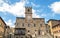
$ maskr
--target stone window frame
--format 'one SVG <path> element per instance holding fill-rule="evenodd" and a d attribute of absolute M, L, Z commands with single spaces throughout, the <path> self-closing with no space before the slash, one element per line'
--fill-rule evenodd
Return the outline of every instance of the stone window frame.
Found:
<path fill-rule="evenodd" d="M 24 23 L 22 23 L 23 28 L 24 27 Z"/>
<path fill-rule="evenodd" d="M 30 27 L 30 24 L 28 24 L 28 27 Z"/>
<path fill-rule="evenodd" d="M 18 38 L 17 36 L 16 38 Z"/>
<path fill-rule="evenodd" d="M 40 24 L 40 27 L 42 27 L 42 24 Z"/>
<path fill-rule="evenodd" d="M 3 23 L 0 23 L 0 27 L 2 24 Z"/>
<path fill-rule="evenodd" d="M 0 23 L 0 27 L 4 28 L 2 27 L 4 27 L 2 23 Z"/>
<path fill-rule="evenodd" d="M 23 38 L 22 36 L 21 38 Z"/>
<path fill-rule="evenodd" d="M 27 31 L 30 32 L 30 30 Z"/>
<path fill-rule="evenodd" d="M 34 27 L 36 27 L 36 24 L 34 24 Z"/>

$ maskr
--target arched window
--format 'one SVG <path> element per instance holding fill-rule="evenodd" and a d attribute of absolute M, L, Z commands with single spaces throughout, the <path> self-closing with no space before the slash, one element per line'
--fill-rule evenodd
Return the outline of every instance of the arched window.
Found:
<path fill-rule="evenodd" d="M 16 38 L 18 38 L 17 36 Z"/>

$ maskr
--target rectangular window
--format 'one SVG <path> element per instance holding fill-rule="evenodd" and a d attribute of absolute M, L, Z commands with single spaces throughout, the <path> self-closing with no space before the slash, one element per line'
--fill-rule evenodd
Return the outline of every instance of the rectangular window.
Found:
<path fill-rule="evenodd" d="M 42 27 L 42 24 L 39 25 Z"/>
<path fill-rule="evenodd" d="M 35 27 L 36 27 L 35 23 L 34 26 Z"/>
<path fill-rule="evenodd" d="M 23 38 L 22 36 L 21 38 Z"/>
<path fill-rule="evenodd" d="M 24 23 L 22 25 L 24 28 Z"/>
<path fill-rule="evenodd" d="M 30 27 L 30 24 L 28 24 L 28 27 Z"/>
<path fill-rule="evenodd" d="M 30 30 L 27 31 L 30 32 Z"/>
<path fill-rule="evenodd" d="M 18 26 L 18 23 L 15 24 Z"/>
<path fill-rule="evenodd" d="M 17 36 L 16 38 L 18 38 Z"/>
<path fill-rule="evenodd" d="M 0 22 L 0 27 L 2 25 Z"/>

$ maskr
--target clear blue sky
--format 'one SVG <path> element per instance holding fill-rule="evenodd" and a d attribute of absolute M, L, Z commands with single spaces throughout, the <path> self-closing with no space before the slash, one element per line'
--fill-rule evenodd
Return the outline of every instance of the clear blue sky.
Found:
<path fill-rule="evenodd" d="M 45 21 L 48 21 L 50 19 L 55 19 L 60 20 L 60 0 L 0 0 L 0 15 L 6 23 L 6 24 L 11 26 L 14 27 L 14 24 L 16 20 L 16 17 L 24 17 L 24 11 L 25 13 L 24 8 L 26 6 L 32 6 L 33 16 L 33 17 L 40 18 L 45 18 Z"/>

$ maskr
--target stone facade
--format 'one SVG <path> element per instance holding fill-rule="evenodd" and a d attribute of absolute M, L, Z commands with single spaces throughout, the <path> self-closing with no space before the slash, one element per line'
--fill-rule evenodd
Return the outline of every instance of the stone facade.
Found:
<path fill-rule="evenodd" d="M 22 36 L 22 35 L 19 34 L 21 32 L 21 29 L 22 29 L 23 33 L 25 32 L 25 36 L 23 35 L 23 37 L 20 37 L 22 38 L 25 37 L 29 35 L 33 37 L 36 37 L 36 36 L 43 35 L 46 33 L 45 20 L 44 18 L 32 18 L 32 7 L 25 7 L 25 17 L 16 17 L 16 23 L 15 23 L 15 38 L 20 38 L 19 36 Z M 24 28 L 24 31 L 23 31 L 23 28 Z M 19 30 L 17 30 L 18 28 Z M 17 31 L 16 30 L 17 30 Z M 20 31 L 19 31 L 20 30 Z M 19 32 L 19 33 L 18 33 Z"/>
<path fill-rule="evenodd" d="M 14 28 L 10 27 L 11 26 L 6 26 L 5 36 L 7 36 L 4 38 L 14 38 Z"/>
<path fill-rule="evenodd" d="M 46 32 L 49 33 L 51 32 L 48 30 L 50 30 L 50 26 L 47 24 L 45 24 L 46 28 Z"/>
<path fill-rule="evenodd" d="M 55 36 L 54 37 L 54 38 L 58 38 L 56 37 L 60 38 L 60 20 L 51 19 L 48 21 L 48 25 L 50 26 L 51 35 Z"/>
<path fill-rule="evenodd" d="M 5 36 L 5 31 L 6 27 L 5 29 L 6 25 L 6 24 L 0 16 L 0 38 L 5 38 L 2 36 Z"/>
<path fill-rule="evenodd" d="M 9 26 L 6 26 L 5 37 L 5 38 L 9 38 L 10 28 Z"/>

